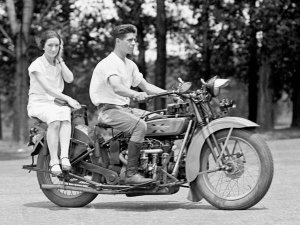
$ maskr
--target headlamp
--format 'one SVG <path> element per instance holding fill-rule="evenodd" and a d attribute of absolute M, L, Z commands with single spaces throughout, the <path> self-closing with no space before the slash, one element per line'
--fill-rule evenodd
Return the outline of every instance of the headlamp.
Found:
<path fill-rule="evenodd" d="M 220 89 L 227 86 L 229 84 L 230 80 L 228 79 L 221 79 L 217 77 L 219 76 L 214 76 L 214 77 L 208 80 L 206 84 L 206 86 L 209 91 L 212 95 L 214 97 L 218 96 L 220 93 Z"/>

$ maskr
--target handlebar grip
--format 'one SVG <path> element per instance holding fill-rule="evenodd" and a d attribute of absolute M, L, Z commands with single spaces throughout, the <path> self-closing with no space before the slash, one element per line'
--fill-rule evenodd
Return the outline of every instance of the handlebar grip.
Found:
<path fill-rule="evenodd" d="M 144 103 L 151 99 L 152 98 L 154 97 L 152 96 L 148 97 L 150 96 L 147 97 L 143 100 L 138 100 L 134 98 L 132 100 L 135 102 L 140 103 Z"/>
<path fill-rule="evenodd" d="M 166 98 L 170 95 L 176 95 L 178 94 L 173 91 L 169 92 L 171 91 L 167 91 L 159 94 L 152 95 L 148 95 L 145 99 L 146 100 L 140 101 L 142 102 L 147 101 L 151 99 L 160 97 L 165 98 Z"/>
<path fill-rule="evenodd" d="M 144 100 L 146 101 L 156 97 L 156 95 L 148 95 L 146 99 Z"/>
<path fill-rule="evenodd" d="M 147 102 L 147 101 L 152 99 L 156 97 L 160 97 L 157 95 L 149 95 L 143 100 L 139 101 L 135 99 L 133 99 L 133 101 L 143 103 L 143 102 Z"/>

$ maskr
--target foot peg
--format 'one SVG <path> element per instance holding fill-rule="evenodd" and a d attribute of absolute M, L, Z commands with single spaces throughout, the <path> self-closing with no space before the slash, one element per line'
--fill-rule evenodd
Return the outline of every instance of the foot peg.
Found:
<path fill-rule="evenodd" d="M 153 182 L 155 180 L 153 180 L 149 178 L 145 178 L 139 174 L 137 173 L 131 176 L 126 176 L 125 180 L 125 184 L 129 184 L 133 185 L 140 184 L 144 184 Z"/>

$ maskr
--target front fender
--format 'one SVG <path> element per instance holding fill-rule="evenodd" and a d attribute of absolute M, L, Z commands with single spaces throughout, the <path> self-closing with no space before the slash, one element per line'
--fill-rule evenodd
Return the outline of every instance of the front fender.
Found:
<path fill-rule="evenodd" d="M 258 127 L 259 125 L 253 122 L 243 118 L 237 117 L 223 117 L 225 118 L 220 118 L 213 121 L 208 124 L 208 125 L 201 129 L 197 129 L 193 137 L 190 145 L 187 152 L 186 165 L 186 176 L 189 183 L 196 179 L 200 169 L 200 155 L 205 141 L 211 134 L 223 129 L 232 128 Z"/>

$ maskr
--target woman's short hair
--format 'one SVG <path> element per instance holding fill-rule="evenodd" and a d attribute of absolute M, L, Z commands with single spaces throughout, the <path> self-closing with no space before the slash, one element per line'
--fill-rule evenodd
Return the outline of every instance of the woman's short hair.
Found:
<path fill-rule="evenodd" d="M 48 30 L 44 32 L 43 32 L 40 37 L 39 48 L 42 50 L 45 46 L 46 41 L 49 39 L 53 38 L 57 38 L 59 40 L 59 44 L 61 44 L 62 40 L 61 41 L 61 37 L 56 31 L 52 30 Z"/>
<path fill-rule="evenodd" d="M 137 33 L 137 29 L 136 26 L 135 26 L 131 24 L 122 24 L 124 25 L 119 25 L 113 28 L 112 32 L 111 33 L 111 34 L 115 41 L 116 38 L 122 39 L 124 38 L 126 34 L 131 33 Z"/>

